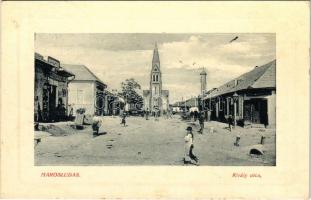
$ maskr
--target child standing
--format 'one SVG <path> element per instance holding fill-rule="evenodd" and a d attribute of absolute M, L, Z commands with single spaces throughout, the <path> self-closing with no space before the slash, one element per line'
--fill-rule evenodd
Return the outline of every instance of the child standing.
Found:
<path fill-rule="evenodd" d="M 126 113 L 124 113 L 122 117 L 121 124 L 124 124 L 122 125 L 126 126 Z"/>
<path fill-rule="evenodd" d="M 192 131 L 192 127 L 188 126 L 186 130 L 187 131 L 187 135 L 184 137 L 185 143 L 184 151 L 185 149 L 184 156 L 184 164 L 196 164 L 198 163 L 198 159 L 193 153 L 194 144 L 193 143 L 193 139 L 194 139 Z M 192 163 L 192 160 L 196 161 L 194 162 L 196 163 Z"/>

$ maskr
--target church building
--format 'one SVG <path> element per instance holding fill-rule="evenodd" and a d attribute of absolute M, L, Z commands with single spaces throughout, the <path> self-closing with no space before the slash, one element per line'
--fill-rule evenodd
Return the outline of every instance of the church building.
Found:
<path fill-rule="evenodd" d="M 153 52 L 152 67 L 151 66 L 150 79 L 150 86 L 149 90 L 144 90 L 143 92 L 144 104 L 144 108 L 146 112 L 147 110 L 151 112 L 157 111 L 159 110 L 161 114 L 166 113 L 169 108 L 169 91 L 167 90 L 162 90 L 162 76 L 160 66 L 160 62 L 157 44 L 155 44 L 155 48 Z"/>

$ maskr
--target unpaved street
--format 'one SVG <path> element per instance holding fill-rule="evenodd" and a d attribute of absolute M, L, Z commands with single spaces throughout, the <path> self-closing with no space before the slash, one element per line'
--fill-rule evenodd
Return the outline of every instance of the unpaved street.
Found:
<path fill-rule="evenodd" d="M 194 129 L 194 152 L 199 158 L 199 165 L 206 165 L 218 166 L 227 165 L 275 165 L 275 129 L 245 128 L 238 127 L 232 132 L 226 129 L 226 124 L 215 122 L 205 122 L 205 131 L 203 135 L 196 133 L 199 127 L 197 122 L 188 122 L 182 121 L 177 115 L 170 119 L 161 118 L 157 122 L 152 118 L 149 120 L 139 117 L 131 117 L 127 118 L 127 127 L 120 126 L 120 117 L 102 117 L 103 125 L 100 130 L 101 133 L 107 133 L 93 138 L 91 127 L 86 125 L 84 130 L 77 130 L 71 127 L 72 122 L 53 123 L 53 127 L 57 127 L 57 134 L 54 134 L 53 130 L 48 130 L 51 134 L 36 132 L 37 137 L 41 137 L 41 142 L 35 148 L 35 164 L 38 165 L 183 165 L 182 158 L 183 158 L 185 129 L 188 125 L 192 125 Z M 265 134 L 266 138 L 265 146 L 265 155 L 261 157 L 254 157 L 249 155 L 250 146 L 258 144 L 260 141 L 261 134 Z M 233 146 L 237 133 L 241 136 L 240 147 Z M 214 133 L 208 133 L 210 127 L 214 127 Z"/>

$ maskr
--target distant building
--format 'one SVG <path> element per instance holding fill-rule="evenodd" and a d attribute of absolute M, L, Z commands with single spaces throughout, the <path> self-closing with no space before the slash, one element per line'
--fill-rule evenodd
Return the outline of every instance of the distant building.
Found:
<path fill-rule="evenodd" d="M 238 124 L 245 125 L 259 125 L 261 124 L 270 127 L 275 127 L 276 121 L 276 60 L 259 67 L 257 65 L 253 70 L 240 76 L 235 79 L 230 81 L 219 87 L 207 92 L 207 95 L 204 97 L 207 108 L 211 109 L 211 119 L 213 120 L 226 121 L 230 115 L 234 116 L 234 103 L 233 94 L 235 93 L 238 95 L 236 105 L 236 117 Z"/>
<path fill-rule="evenodd" d="M 112 115 L 114 114 L 114 110 L 115 102 L 117 98 L 113 93 L 107 90 L 105 90 L 105 100 L 104 111 L 104 115 Z"/>
<path fill-rule="evenodd" d="M 105 90 L 105 102 L 104 111 L 104 115 L 120 115 L 124 109 L 125 105 L 125 103 L 124 99 L 117 95 L 116 92 L 113 93 L 107 90 Z"/>
<path fill-rule="evenodd" d="M 203 94 L 206 92 L 207 82 L 207 74 L 204 68 L 200 74 L 200 78 L 201 90 L 200 89 L 202 95 Z"/>
<path fill-rule="evenodd" d="M 155 48 L 153 53 L 152 66 L 150 76 L 150 86 L 149 90 L 144 90 L 143 92 L 144 104 L 144 109 L 152 112 L 158 110 L 160 110 L 161 113 L 166 112 L 169 108 L 169 91 L 167 90 L 162 90 L 162 76 L 160 66 L 160 62 L 157 44 L 155 44 Z"/>
<path fill-rule="evenodd" d="M 75 79 L 69 83 L 69 88 L 68 92 L 69 94 L 69 98 L 68 103 L 72 109 L 73 116 L 75 115 L 77 109 L 82 108 L 86 109 L 86 114 L 104 115 L 105 105 L 105 95 L 104 91 L 107 87 L 105 83 L 104 83 L 92 72 L 84 65 L 73 65 L 63 64 L 62 67 L 76 75 L 75 76 Z"/>
<path fill-rule="evenodd" d="M 34 109 L 35 121 L 57 121 L 66 120 L 68 112 L 68 83 L 74 78 L 74 74 L 66 70 L 60 66 L 60 61 L 54 58 L 50 57 L 46 59 L 41 55 L 35 52 L 35 74 L 34 97 L 34 103 L 35 101 Z"/>

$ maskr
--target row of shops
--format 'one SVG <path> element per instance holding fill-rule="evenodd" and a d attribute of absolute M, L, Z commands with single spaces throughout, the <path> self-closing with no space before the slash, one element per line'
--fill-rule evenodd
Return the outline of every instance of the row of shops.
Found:
<path fill-rule="evenodd" d="M 266 127 L 275 127 L 276 121 L 276 60 L 275 60 L 262 66 L 257 66 L 252 70 L 221 86 L 208 92 L 204 98 L 204 107 L 211 111 L 211 119 L 225 122 L 231 116 L 236 122 L 239 125 L 245 126 L 250 125 L 263 125 Z"/>
<path fill-rule="evenodd" d="M 61 64 L 59 60 L 51 57 L 44 58 L 41 54 L 35 53 L 35 67 L 34 102 L 34 120 L 37 122 L 50 122 L 67 120 L 75 116 L 78 109 L 83 109 L 85 114 L 94 115 L 118 115 L 124 106 L 124 100 L 117 95 L 107 90 L 107 85 L 103 82 L 92 72 L 85 65 L 67 65 Z"/>
<path fill-rule="evenodd" d="M 256 125 L 268 127 L 275 127 L 276 121 L 276 60 L 274 60 L 262 66 L 257 66 L 252 70 L 228 82 L 217 88 L 214 88 L 204 93 L 203 98 L 201 94 L 196 98 L 192 98 L 185 101 L 176 103 L 175 107 L 179 107 L 182 110 L 188 110 L 192 107 L 198 107 L 199 110 L 204 112 L 206 120 L 212 120 L 224 122 L 227 122 L 230 117 L 234 120 L 237 125 L 245 126 L 252 125 L 252 126 Z"/>

